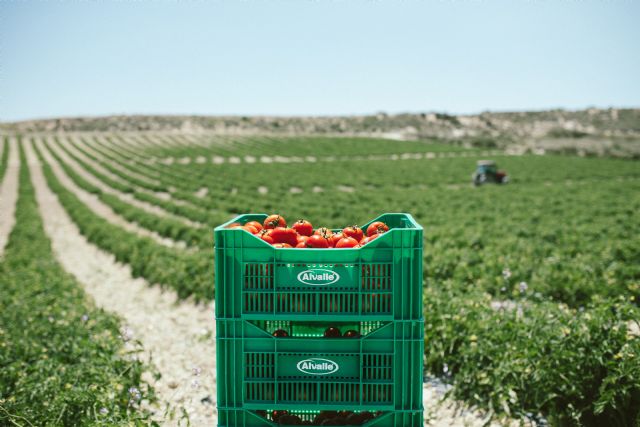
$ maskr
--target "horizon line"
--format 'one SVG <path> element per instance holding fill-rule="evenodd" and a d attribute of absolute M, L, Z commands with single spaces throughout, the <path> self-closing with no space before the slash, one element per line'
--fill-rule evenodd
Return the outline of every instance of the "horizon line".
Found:
<path fill-rule="evenodd" d="M 59 120 L 88 119 L 101 119 L 113 117 L 191 117 L 214 118 L 240 118 L 244 117 L 255 118 L 311 119 L 316 118 L 351 118 L 373 116 L 383 114 L 389 116 L 430 114 L 442 114 L 452 116 L 473 116 L 485 114 L 532 113 L 555 111 L 577 112 L 591 110 L 635 110 L 640 109 L 640 104 L 632 106 L 600 106 L 592 105 L 579 108 L 553 107 L 538 109 L 489 109 L 473 112 L 450 112 L 442 110 L 387 111 L 383 110 L 365 113 L 331 114 L 248 114 L 238 113 L 218 114 L 196 113 L 114 113 L 60 116 L 43 116 L 7 121 L 0 119 L 0 124 L 16 124 L 28 122 Z"/>

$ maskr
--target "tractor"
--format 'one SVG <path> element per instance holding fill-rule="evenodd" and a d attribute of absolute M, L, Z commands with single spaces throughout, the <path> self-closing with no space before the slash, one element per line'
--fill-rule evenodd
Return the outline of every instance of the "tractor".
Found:
<path fill-rule="evenodd" d="M 505 184 L 509 181 L 509 177 L 505 171 L 497 170 L 496 162 L 491 160 L 478 160 L 476 170 L 472 176 L 472 181 L 475 186 L 479 186 L 486 183 Z"/>

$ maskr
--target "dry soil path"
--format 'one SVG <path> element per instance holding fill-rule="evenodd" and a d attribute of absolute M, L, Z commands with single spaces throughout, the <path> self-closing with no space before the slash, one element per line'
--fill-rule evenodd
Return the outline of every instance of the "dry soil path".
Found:
<path fill-rule="evenodd" d="M 518 422 L 510 420 L 504 420 L 500 422 L 495 421 L 489 422 L 489 417 L 479 411 L 471 409 L 462 403 L 449 399 L 444 399 L 444 394 L 447 390 L 440 384 L 431 382 L 423 386 L 423 398 L 425 426 L 436 427 L 509 427 L 521 426 Z M 524 426 L 531 427 L 530 423 L 524 423 Z"/>
<path fill-rule="evenodd" d="M 18 193 L 18 188 L 20 161 L 18 143 L 15 138 L 10 138 L 3 149 L 9 149 L 9 155 L 7 168 L 0 184 L 0 256 L 2 256 L 10 233 L 15 223 L 15 212 Z"/>
<path fill-rule="evenodd" d="M 51 241 L 57 259 L 67 271 L 73 274 L 99 306 L 122 317 L 126 325 L 122 335 L 129 340 L 139 340 L 143 343 L 145 359 L 151 360 L 162 376 L 158 381 L 149 378 L 161 402 L 176 410 L 186 409 L 193 426 L 214 425 L 216 419 L 215 410 L 215 324 L 212 304 L 204 306 L 177 300 L 173 292 L 163 291 L 157 286 L 151 286 L 145 280 L 133 278 L 129 267 L 115 262 L 114 257 L 91 244 L 83 237 L 54 194 L 48 187 L 40 165 L 29 142 L 26 149 L 37 200 L 47 234 Z M 159 409 L 157 418 L 163 420 L 163 425 L 176 425 L 177 421 L 163 418 L 163 410 Z"/>

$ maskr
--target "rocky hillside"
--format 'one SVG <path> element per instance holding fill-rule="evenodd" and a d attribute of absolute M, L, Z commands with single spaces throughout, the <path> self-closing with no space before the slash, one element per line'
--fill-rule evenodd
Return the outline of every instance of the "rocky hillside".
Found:
<path fill-rule="evenodd" d="M 640 157 L 640 109 L 592 109 L 576 111 L 556 110 L 533 112 L 482 113 L 475 115 L 452 115 L 436 113 L 404 114 L 389 115 L 384 113 L 374 115 L 360 116 L 289 117 L 247 116 L 144 116 L 140 115 L 49 119 L 0 124 L 0 130 L 23 132 L 122 131 L 156 131 L 248 133 L 313 134 L 376 135 L 386 137 L 409 139 L 435 138 L 457 144 L 503 148 L 571 152 L 586 154 Z"/>

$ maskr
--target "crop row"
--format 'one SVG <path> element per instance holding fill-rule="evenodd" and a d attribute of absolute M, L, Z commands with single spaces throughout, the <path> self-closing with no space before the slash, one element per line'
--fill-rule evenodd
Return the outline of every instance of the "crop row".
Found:
<path fill-rule="evenodd" d="M 467 151 L 463 148 L 431 141 L 392 141 L 385 139 L 362 137 L 348 137 L 280 136 L 276 137 L 268 136 L 235 137 L 223 136 L 194 136 L 188 140 L 181 136 L 164 136 L 158 145 L 158 138 L 144 136 L 140 138 L 156 143 L 147 150 L 149 154 L 157 158 L 170 157 L 176 158 L 218 155 L 223 156 L 328 156 L 338 155 L 349 156 L 368 154 L 377 154 Z"/>
<path fill-rule="evenodd" d="M 0 157 L 0 182 L 3 182 L 1 181 L 7 168 L 8 164 L 9 146 L 8 137 L 4 137 L 3 139 L 0 139 L 0 141 L 3 145 L 2 155 Z"/>
<path fill-rule="evenodd" d="M 207 224 L 212 227 L 227 220 L 227 216 L 216 214 L 215 210 L 209 207 L 203 206 L 199 198 L 190 193 L 185 194 L 179 191 L 173 192 L 171 196 L 178 201 L 165 200 L 155 195 L 154 191 L 166 191 L 171 186 L 167 181 L 167 176 L 163 177 L 164 186 L 155 186 L 151 187 L 145 183 L 131 181 L 130 175 L 117 168 L 111 167 L 111 173 L 119 178 L 115 186 L 118 191 L 130 193 L 138 200 L 156 205 L 173 214 L 185 217 L 189 220 Z M 63 146 L 62 147 L 70 156 L 90 173 L 112 188 L 115 181 L 98 172 L 86 162 Z M 110 163 L 86 151 L 80 146 L 75 146 L 81 153 L 101 166 L 105 166 Z M 121 164 L 125 169 L 131 166 Z M 142 168 L 137 168 L 137 172 L 145 170 Z M 180 177 L 175 177 L 176 183 Z"/>
<path fill-rule="evenodd" d="M 335 184 L 332 188 L 326 185 L 326 181 L 331 180 L 337 171 L 322 169 L 316 167 L 296 165 L 282 165 L 282 167 L 257 165 L 239 170 L 235 170 L 236 166 L 225 167 L 197 166 L 178 169 L 177 165 L 173 166 L 159 165 L 148 165 L 128 153 L 127 160 L 121 154 L 101 152 L 104 156 L 108 156 L 111 161 L 119 161 L 122 167 L 144 174 L 159 181 L 168 189 L 172 183 L 179 188 L 172 192 L 173 197 L 210 211 L 217 208 L 218 204 L 231 203 L 255 200 L 257 195 L 259 199 L 269 198 L 258 195 L 258 188 L 263 187 L 267 188 L 270 194 L 278 195 L 291 193 L 291 184 L 285 184 L 292 181 L 287 177 L 296 176 L 296 186 L 303 186 L 300 190 L 311 192 L 321 190 L 331 194 L 339 184 Z M 210 191 L 204 196 L 197 196 L 192 194 L 204 186 Z M 345 183 L 343 191 L 350 191 L 352 187 Z M 129 179 L 126 174 L 120 173 L 120 177 L 125 180 Z M 236 172 L 237 179 L 232 176 L 226 172 Z M 232 206 L 227 212 L 236 213 Z M 365 163 L 354 163 L 357 165 L 370 166 Z M 311 173 L 304 175 L 304 170 Z M 135 165 L 128 164 L 133 160 Z M 305 189 L 305 181 L 309 181 Z M 371 186 L 365 182 L 364 186 Z"/>
<path fill-rule="evenodd" d="M 335 192 L 328 195 L 278 194 L 277 199 L 241 193 L 219 200 L 214 209 L 232 214 L 250 211 L 279 212 L 288 217 L 305 217 L 320 225 L 364 221 L 389 206 L 414 213 L 427 227 L 427 266 L 431 268 L 429 276 L 435 280 L 451 278 L 481 287 L 500 297 L 505 295 L 500 277 L 503 269 L 512 266 L 514 279 L 527 282 L 537 292 L 574 306 L 585 303 L 593 295 L 639 295 L 634 281 L 639 269 L 631 261 L 638 256 L 637 241 L 627 238 L 630 228 L 617 225 L 629 223 L 639 203 L 635 196 L 636 181 L 603 180 L 600 174 L 610 166 L 606 161 L 597 159 L 596 163 L 589 161 L 581 164 L 592 172 L 590 180 L 566 182 L 529 182 L 503 188 L 476 189 L 465 187 L 455 190 L 442 188 L 423 191 L 411 188 L 382 192 L 354 184 L 355 193 Z M 593 159 L 547 158 L 532 157 L 533 160 L 548 160 L 549 165 L 564 159 L 564 169 L 570 169 L 572 161 Z M 266 167 L 255 165 L 255 174 L 261 174 Z M 626 166 L 626 162 L 612 161 L 612 165 Z M 445 234 L 438 236 L 443 228 L 436 225 L 446 226 Z M 317 204 L 313 199 L 331 200 Z M 606 232 L 608 239 L 599 238 Z M 170 202 L 162 201 L 168 209 Z M 161 200 L 148 200 L 157 203 Z"/>
<path fill-rule="evenodd" d="M 122 201 L 118 196 L 104 192 L 99 188 L 85 180 L 68 165 L 45 143 L 48 150 L 66 174 L 77 186 L 90 193 L 97 195 L 100 200 L 108 206 L 115 212 L 131 222 L 136 223 L 145 228 L 156 232 L 160 235 L 171 239 L 184 242 L 190 246 L 195 246 L 204 249 L 212 247 L 210 234 L 206 229 L 189 226 L 178 220 L 170 217 L 161 217 Z"/>
<path fill-rule="evenodd" d="M 67 212 L 87 239 L 104 250 L 113 254 L 118 261 L 129 264 L 135 277 L 143 277 L 153 284 L 167 285 L 174 288 L 180 297 L 193 296 L 197 299 L 212 299 L 214 291 L 212 284 L 213 270 L 211 261 L 213 254 L 213 248 L 192 253 L 180 250 L 163 247 L 149 238 L 136 236 L 112 224 L 95 214 L 57 180 L 49 165 L 43 162 L 43 170 L 49 186 L 56 194 Z M 40 151 L 38 157 L 43 160 Z"/>
<path fill-rule="evenodd" d="M 125 156 L 117 150 L 118 152 L 105 144 L 100 147 L 96 144 L 92 144 L 92 150 L 96 150 L 111 160 L 119 162 L 121 167 L 143 174 L 149 178 L 161 181 L 165 187 L 168 187 L 177 174 L 185 180 L 178 181 L 186 191 L 194 191 L 198 190 L 197 186 L 201 186 L 206 182 L 210 192 L 206 197 L 210 198 L 220 196 L 229 196 L 229 190 L 233 190 L 234 187 L 229 187 L 230 180 L 222 179 L 224 173 L 227 169 L 222 166 L 200 165 L 189 165 L 179 169 L 179 165 L 173 165 L 169 166 L 160 164 L 150 165 L 144 161 L 145 157 L 141 154 L 133 154 L 129 150 Z M 215 175 L 218 179 L 209 182 L 203 181 L 202 170 L 209 172 L 212 176 Z M 259 182 L 251 193 L 255 194 L 258 187 L 265 184 Z M 281 180 L 275 180 L 268 185 L 278 185 Z M 254 168 L 259 165 L 245 165 L 243 173 L 247 170 L 246 166 Z M 220 184 L 224 184 L 225 188 L 215 188 Z M 291 187 L 283 187 L 283 190 L 288 191 Z M 312 166 L 307 166 L 308 170 L 313 170 Z M 299 170 L 300 165 L 294 165 Z M 356 163 L 362 165 L 366 165 L 366 163 Z M 239 165 L 232 165 L 231 169 Z M 288 165 L 280 165 L 284 168 Z M 129 164 L 133 161 L 135 165 Z M 106 151 L 112 151 L 110 154 Z M 250 179 L 251 175 L 246 177 Z"/>
<path fill-rule="evenodd" d="M 119 319 L 93 306 L 87 299 L 80 286 L 55 260 L 39 215 L 24 153 L 20 152 L 22 166 L 19 177 L 19 197 L 17 207 L 17 222 L 11 234 L 6 253 L 0 264 L 0 306 L 7 308 L 0 311 L 0 364 L 2 372 L 0 376 L 0 425 L 112 425 L 128 423 L 149 424 L 149 413 L 139 407 L 140 399 L 153 400 L 153 393 L 140 378 L 146 365 L 129 357 L 139 349 L 125 350 L 119 331 Z"/>
<path fill-rule="evenodd" d="M 118 181 L 114 180 L 99 172 L 87 162 L 71 151 L 64 144 L 58 144 L 61 149 L 88 172 L 108 186 L 124 193 L 129 193 L 138 200 L 156 205 L 168 212 L 188 219 L 192 221 L 208 224 L 212 227 L 227 220 L 226 216 L 216 215 L 215 211 L 190 204 L 184 204 L 185 200 L 178 199 L 179 202 L 163 199 L 147 188 L 141 188 L 129 181 L 129 175 L 116 168 L 112 168 L 112 174 L 118 176 Z M 96 162 L 101 166 L 110 163 L 99 158 L 85 150 L 80 146 L 73 145 L 83 155 L 93 162 Z M 139 167 L 138 171 L 144 170 Z M 189 195 L 196 199 L 196 196 Z"/>
<path fill-rule="evenodd" d="M 181 174 L 187 180 L 181 183 L 185 190 L 196 191 L 197 185 L 209 187 L 209 198 L 230 195 L 234 188 L 240 192 L 247 190 L 254 196 L 258 187 L 266 186 L 270 193 L 286 193 L 295 185 L 305 193 L 313 191 L 313 187 L 319 185 L 328 192 L 332 192 L 339 186 L 366 186 L 378 188 L 382 191 L 391 187 L 414 186 L 418 184 L 429 187 L 442 185 L 467 184 L 475 163 L 475 158 L 439 158 L 431 160 L 415 160 L 360 162 L 356 161 L 301 164 L 253 164 L 223 165 L 191 164 L 155 165 L 156 173 L 163 170 Z M 638 176 L 638 171 L 633 162 L 604 159 L 587 159 L 564 157 L 523 156 L 515 158 L 505 157 L 500 159 L 501 165 L 511 171 L 514 182 L 525 184 L 553 183 L 559 181 L 589 179 L 609 179 L 613 176 Z"/>

